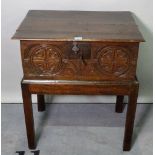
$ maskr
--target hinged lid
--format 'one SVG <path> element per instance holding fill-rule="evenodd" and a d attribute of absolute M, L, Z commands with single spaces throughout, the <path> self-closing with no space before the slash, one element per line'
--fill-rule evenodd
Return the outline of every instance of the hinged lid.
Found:
<path fill-rule="evenodd" d="M 12 38 L 22 40 L 43 40 L 66 41 L 72 41 L 76 39 L 80 38 L 80 41 L 95 41 L 128 42 L 140 42 L 144 41 L 143 37 L 139 31 L 137 25 L 136 25 L 131 13 L 122 11 L 122 12 L 106 12 L 84 11 L 62 11 L 34 10 L 30 10 Z"/>

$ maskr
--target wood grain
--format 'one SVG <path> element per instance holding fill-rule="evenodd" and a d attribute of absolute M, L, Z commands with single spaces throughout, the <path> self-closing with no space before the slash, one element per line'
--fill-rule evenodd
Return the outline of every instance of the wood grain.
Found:
<path fill-rule="evenodd" d="M 34 41 L 30 40 L 28 41 L 21 41 L 21 49 L 22 59 L 24 74 L 24 79 L 42 79 L 65 80 L 112 80 L 133 80 L 135 76 L 136 72 L 139 43 L 121 43 L 109 42 L 111 43 L 103 42 L 77 42 L 77 46 L 79 50 L 76 54 L 72 49 L 74 46 L 74 42 L 64 42 L 42 41 Z"/>
<path fill-rule="evenodd" d="M 55 11 L 35 10 L 30 10 L 13 37 L 13 39 L 18 39 L 23 40 L 27 39 L 29 40 L 36 39 L 34 40 L 41 39 L 57 41 L 73 41 L 75 36 L 81 36 L 83 41 L 98 41 L 131 42 L 139 42 L 144 41 L 143 37 L 139 31 L 137 26 L 135 23 L 131 12 L 113 12 L 106 12 L 84 11 Z"/>
<path fill-rule="evenodd" d="M 22 91 L 24 107 L 25 119 L 27 134 L 29 148 L 32 149 L 36 148 L 34 126 L 31 97 L 31 94 L 37 94 L 38 100 L 38 110 L 44 112 L 45 108 L 44 94 L 63 95 L 117 95 L 116 108 L 116 112 L 122 112 L 124 95 L 129 95 L 129 101 L 126 120 L 123 149 L 125 151 L 129 151 L 131 147 L 131 143 L 135 116 L 139 85 L 138 81 L 135 77 L 136 73 L 139 44 L 144 40 L 136 25 L 131 12 L 124 11 L 120 12 L 113 11 L 113 12 L 76 11 L 56 11 L 34 10 L 30 10 L 13 37 L 13 39 L 20 39 L 22 64 L 24 76 L 22 82 Z"/>
<path fill-rule="evenodd" d="M 23 99 L 23 103 L 25 118 L 26 129 L 27 133 L 28 145 L 30 149 L 35 149 L 36 147 L 35 134 L 34 123 L 33 114 L 32 103 L 31 94 L 29 90 L 28 85 L 24 84 L 21 81 L 22 95 Z"/>

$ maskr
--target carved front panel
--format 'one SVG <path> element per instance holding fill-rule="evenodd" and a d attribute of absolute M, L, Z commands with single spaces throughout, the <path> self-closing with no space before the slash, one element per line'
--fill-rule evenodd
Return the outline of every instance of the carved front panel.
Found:
<path fill-rule="evenodd" d="M 118 79 L 126 80 L 130 80 L 134 78 L 136 70 L 136 66 L 138 49 L 138 45 L 134 44 L 128 45 L 129 44 L 103 43 L 83 43 L 77 42 L 76 45 L 77 50 L 76 52 L 72 49 L 75 47 L 75 43 L 71 42 L 63 42 L 29 41 L 21 41 L 22 54 L 23 68 L 25 77 L 31 79 L 46 79 L 69 80 L 120 80 Z"/>

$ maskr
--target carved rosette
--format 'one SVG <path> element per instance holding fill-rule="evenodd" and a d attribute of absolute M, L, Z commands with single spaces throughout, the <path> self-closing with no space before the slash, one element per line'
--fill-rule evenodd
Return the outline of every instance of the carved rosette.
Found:
<path fill-rule="evenodd" d="M 33 71 L 32 71 L 33 73 L 37 73 L 41 75 L 49 75 L 58 73 L 62 68 L 62 58 L 60 49 L 58 47 L 51 45 L 35 45 L 31 47 L 30 47 L 25 53 L 24 59 L 25 63 L 29 65 Z"/>
<path fill-rule="evenodd" d="M 129 50 L 125 48 L 117 46 L 111 46 L 109 47 L 105 47 L 101 49 L 98 53 L 97 57 L 98 63 L 98 70 L 103 73 L 109 74 L 111 75 L 120 76 L 128 71 L 130 65 L 130 61 Z"/>

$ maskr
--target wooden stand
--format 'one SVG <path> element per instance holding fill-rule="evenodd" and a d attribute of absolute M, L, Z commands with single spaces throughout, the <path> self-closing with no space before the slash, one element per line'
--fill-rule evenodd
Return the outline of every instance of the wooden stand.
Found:
<path fill-rule="evenodd" d="M 124 105 L 123 103 L 124 95 L 128 95 L 129 99 L 126 120 L 124 140 L 123 150 L 126 151 L 130 150 L 135 115 L 139 84 L 136 78 L 135 79 L 139 47 L 140 42 L 144 42 L 144 39 L 139 30 L 135 22 L 131 12 L 125 11 L 108 11 L 104 12 L 90 11 L 63 11 L 41 10 L 30 10 L 17 30 L 12 38 L 20 40 L 21 55 L 24 78 L 21 82 L 24 106 L 25 118 L 27 133 L 29 148 L 32 149 L 36 148 L 34 126 L 31 97 L 31 94 L 37 94 L 38 102 L 38 111 L 44 111 L 45 107 L 44 94 L 60 94 L 64 95 L 68 94 L 73 95 L 117 95 L 116 106 L 115 111 L 119 113 L 123 112 Z"/>
<path fill-rule="evenodd" d="M 129 101 L 127 111 L 125 129 L 124 139 L 123 150 L 125 151 L 129 151 L 131 147 L 132 136 L 134 123 L 136 108 L 138 93 L 139 84 L 136 77 L 134 81 L 115 82 L 105 81 L 71 81 L 61 80 L 57 81 L 51 80 L 46 81 L 42 80 L 27 80 L 23 79 L 21 83 L 23 97 L 23 101 L 25 116 L 26 129 L 27 131 L 28 145 L 30 149 L 34 149 L 36 148 L 35 137 L 34 125 L 33 114 L 31 98 L 31 94 L 37 94 L 38 100 L 38 111 L 44 111 L 45 109 L 44 94 L 60 94 L 67 95 L 65 94 L 80 95 L 117 95 L 116 107 L 115 111 L 119 113 L 123 111 L 123 101 L 124 95 L 128 95 L 129 99 Z"/>

